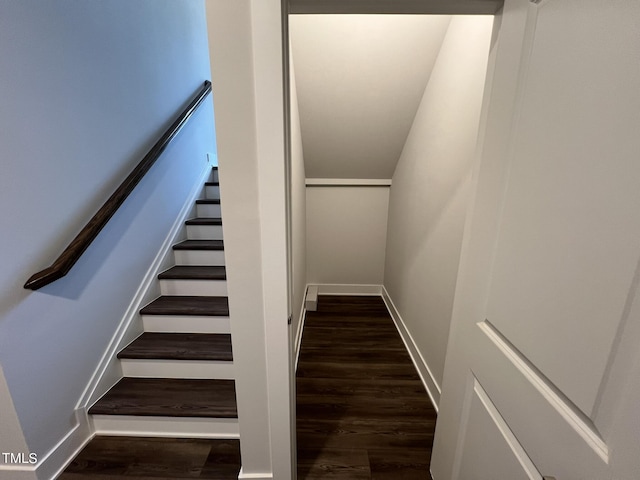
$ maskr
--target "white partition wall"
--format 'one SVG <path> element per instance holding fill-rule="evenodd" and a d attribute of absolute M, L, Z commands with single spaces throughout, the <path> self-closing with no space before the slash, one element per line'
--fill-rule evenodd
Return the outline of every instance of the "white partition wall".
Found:
<path fill-rule="evenodd" d="M 371 284 L 380 285 L 383 278 L 389 192 L 389 186 L 338 186 L 307 186 L 307 267 L 308 282 L 312 284 Z"/>
<path fill-rule="evenodd" d="M 218 144 L 220 184 L 225 234 L 225 249 L 240 431 L 243 467 L 239 478 L 256 479 L 291 478 L 290 370 L 287 284 L 285 178 L 285 147 L 284 132 L 281 3 L 275 0 L 243 0 L 231 2 L 224 0 L 207 0 L 207 9 Z"/>
<path fill-rule="evenodd" d="M 421 365 L 433 399 L 438 404 L 439 398 L 466 211 L 468 206 L 470 178 L 474 162 L 482 98 L 492 25 L 492 16 L 453 16 L 393 177 L 390 197 L 384 281 L 385 288 L 416 352 L 414 356 Z"/>

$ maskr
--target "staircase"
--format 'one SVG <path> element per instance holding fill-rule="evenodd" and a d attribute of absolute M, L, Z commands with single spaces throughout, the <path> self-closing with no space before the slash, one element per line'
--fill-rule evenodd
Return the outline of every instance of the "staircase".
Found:
<path fill-rule="evenodd" d="M 217 168 L 213 168 L 212 181 L 205 184 L 205 198 L 196 201 L 197 217 L 186 221 L 187 239 L 173 246 L 175 265 L 158 275 L 161 296 L 140 310 L 144 332 L 117 354 L 124 376 L 89 409 L 97 435 L 116 435 L 206 438 L 239 438 L 227 293 Z"/>

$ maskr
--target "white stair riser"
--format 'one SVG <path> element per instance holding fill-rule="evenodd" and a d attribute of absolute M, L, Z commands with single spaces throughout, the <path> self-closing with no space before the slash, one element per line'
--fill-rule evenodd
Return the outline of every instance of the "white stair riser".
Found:
<path fill-rule="evenodd" d="M 197 217 L 212 217 L 221 218 L 221 209 L 220 204 L 196 204 Z"/>
<path fill-rule="evenodd" d="M 222 250 L 174 250 L 174 256 L 176 265 L 192 265 L 215 266 L 225 266 L 224 251 Z"/>
<path fill-rule="evenodd" d="M 227 334 L 231 333 L 229 317 L 196 316 L 164 315 L 142 315 L 143 327 L 146 332 L 188 333 L 212 333 Z"/>
<path fill-rule="evenodd" d="M 206 186 L 205 189 L 205 197 L 209 199 L 219 199 L 220 197 L 220 191 L 219 186 Z"/>
<path fill-rule="evenodd" d="M 121 359 L 120 362 L 124 376 L 129 377 L 160 378 L 178 378 L 201 379 L 225 379 L 232 380 L 235 378 L 234 373 L 234 366 L 232 361 L 207 361 L 173 360 L 133 359 Z"/>
<path fill-rule="evenodd" d="M 187 235 L 188 239 L 223 240 L 223 233 L 221 225 L 187 225 Z"/>
<path fill-rule="evenodd" d="M 227 284 L 226 280 L 204 280 L 182 279 L 160 279 L 161 295 L 185 295 L 208 296 L 227 296 Z"/>
<path fill-rule="evenodd" d="M 211 181 L 215 182 L 219 182 L 219 177 L 218 170 L 217 168 L 212 170 L 212 179 Z"/>
<path fill-rule="evenodd" d="M 96 434 L 103 435 L 136 436 L 171 437 L 202 438 L 239 438 L 239 429 L 237 417 L 233 419 L 217 418 L 192 418 L 129 416 L 108 415 L 92 415 L 92 421 Z"/>

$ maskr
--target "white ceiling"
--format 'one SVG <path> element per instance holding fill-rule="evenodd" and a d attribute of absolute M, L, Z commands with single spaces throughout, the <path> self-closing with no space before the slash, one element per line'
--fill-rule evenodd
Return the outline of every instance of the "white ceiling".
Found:
<path fill-rule="evenodd" d="M 290 35 L 297 88 L 306 178 L 391 178 L 400 155 L 450 21 L 450 16 L 404 15 L 290 15 Z"/>

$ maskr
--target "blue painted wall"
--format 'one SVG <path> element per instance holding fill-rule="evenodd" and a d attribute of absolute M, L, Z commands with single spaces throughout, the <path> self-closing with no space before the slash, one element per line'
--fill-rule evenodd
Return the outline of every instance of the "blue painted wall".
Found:
<path fill-rule="evenodd" d="M 50 264 L 142 157 L 188 100 L 210 74 L 204 0 L 125 0 L 91 1 L 8 0 L 0 2 L 0 265 L 0 360 L 28 446 L 41 457 L 72 428 L 73 410 L 107 345 L 186 198 L 206 164 L 206 152 L 216 153 L 211 97 L 158 161 L 70 273 L 64 278 L 34 293 L 21 287 L 32 273 Z"/>

